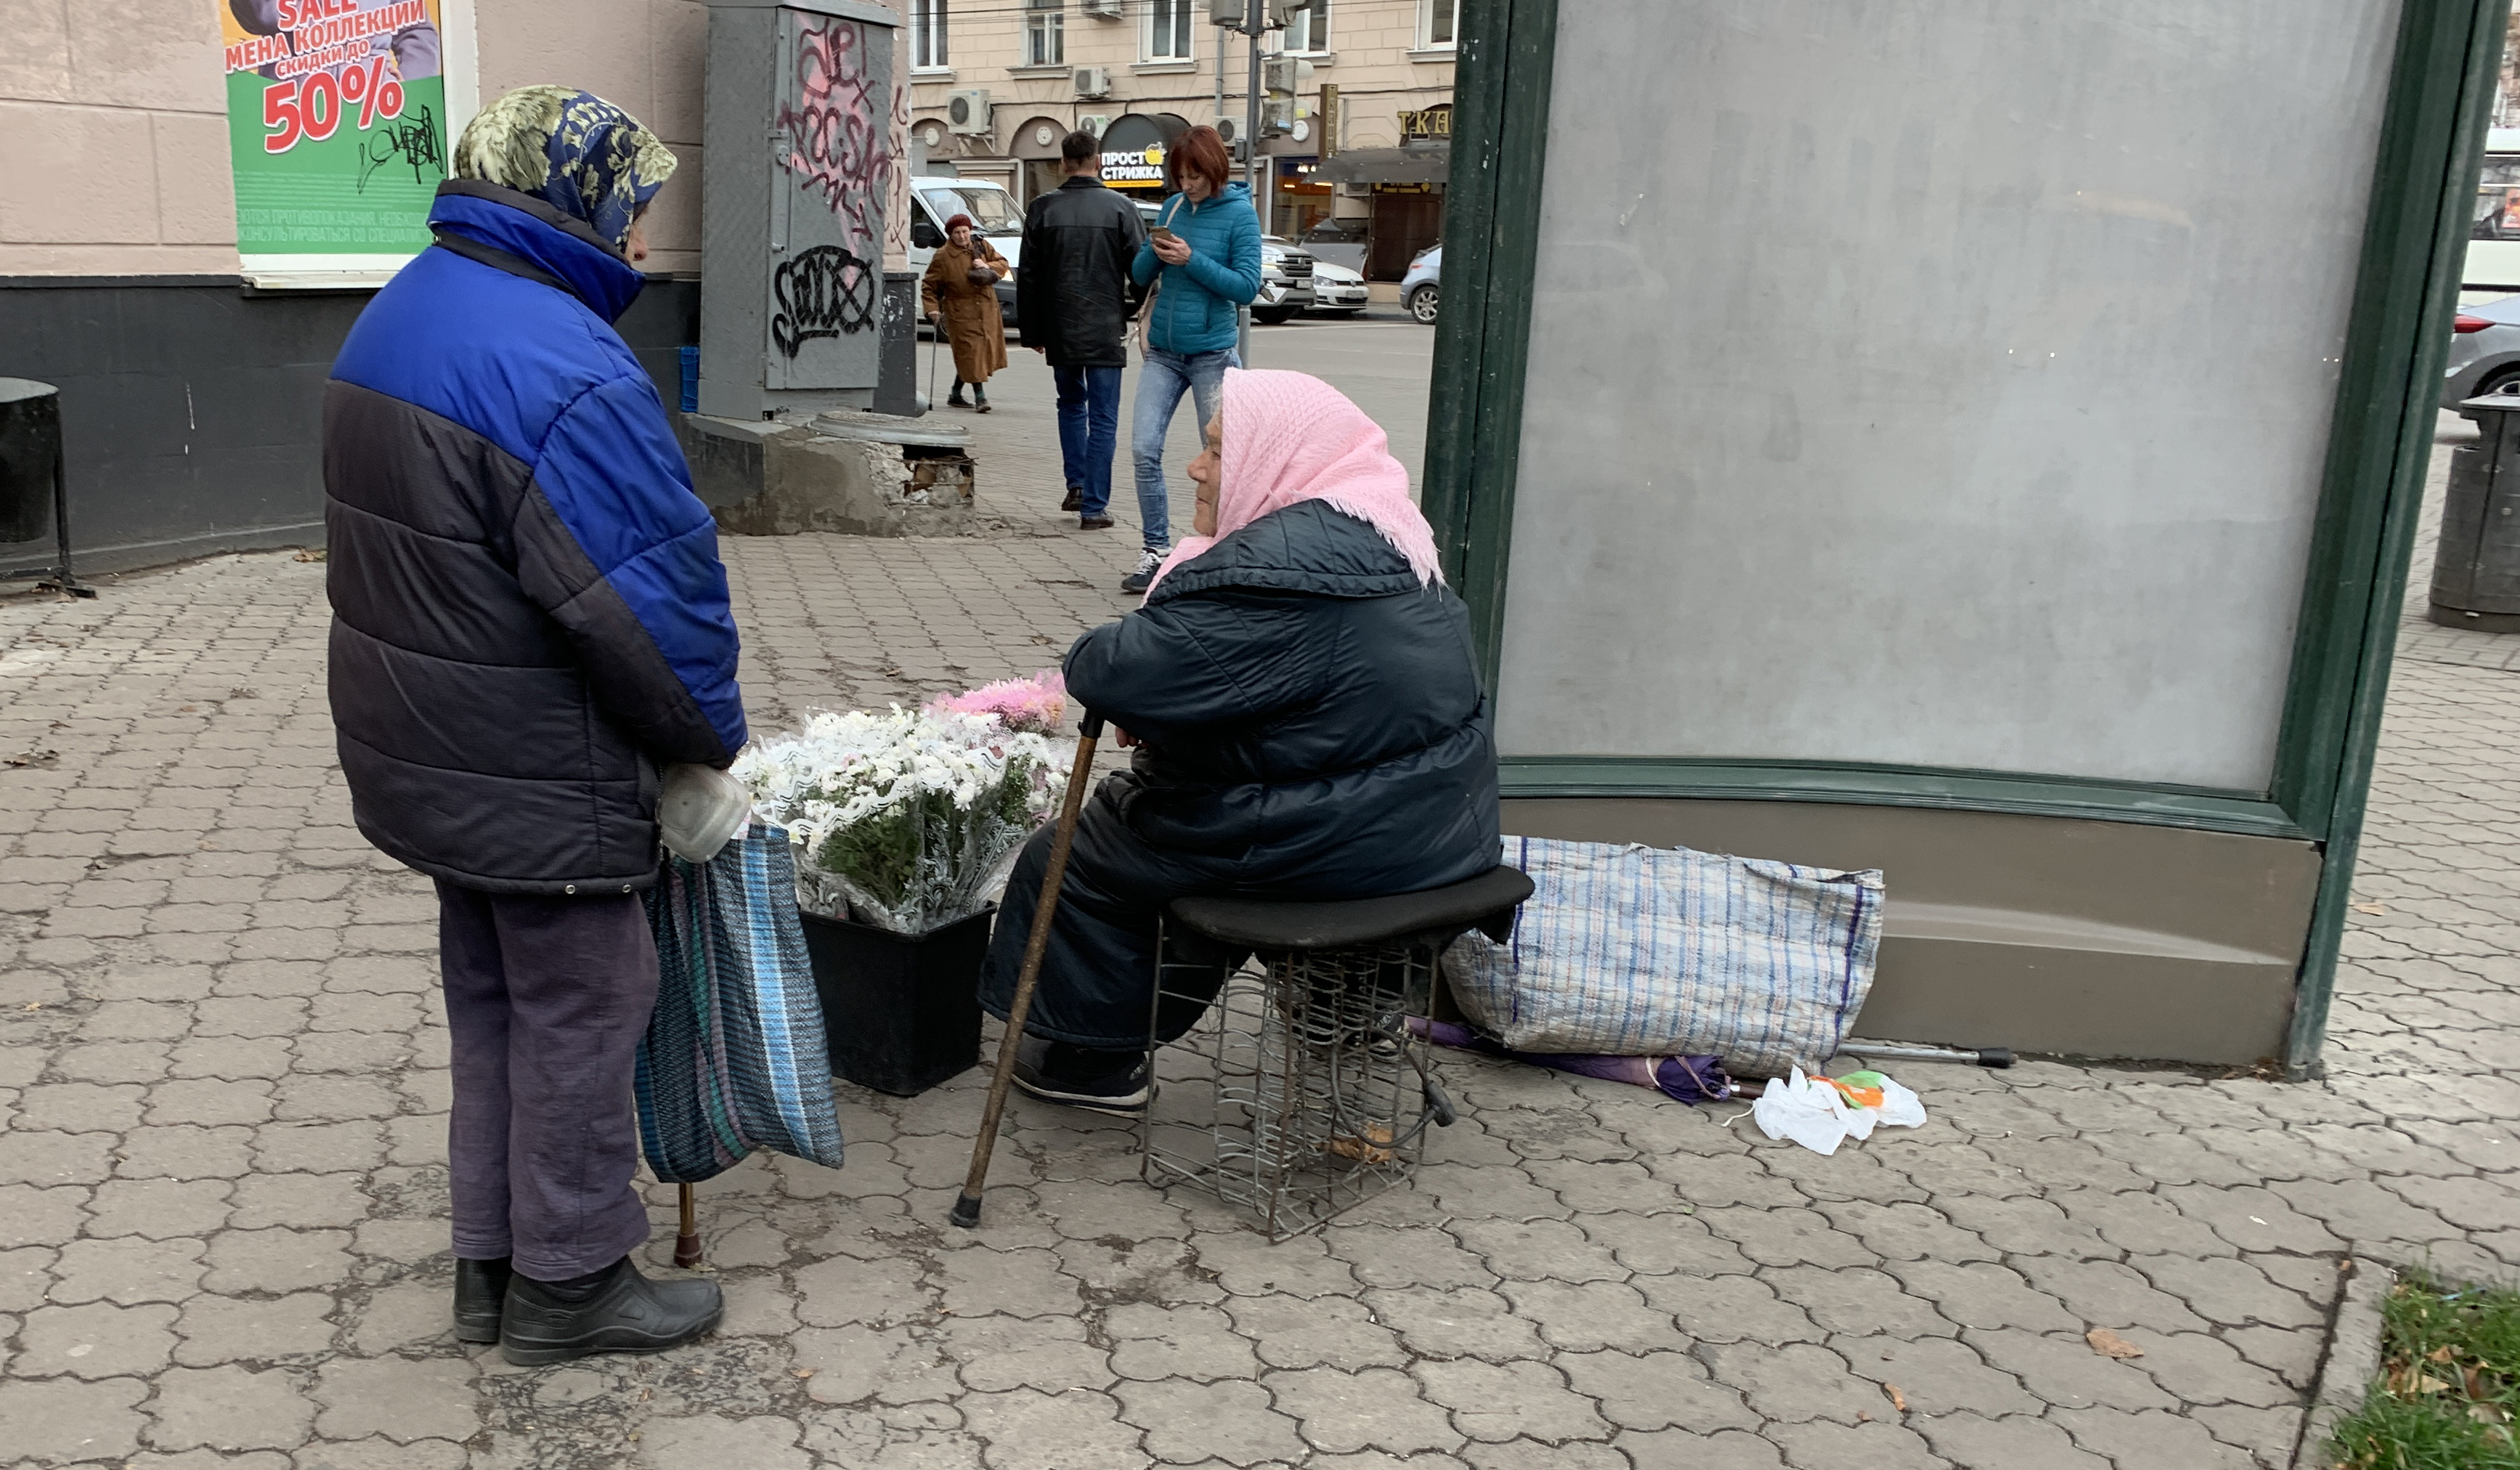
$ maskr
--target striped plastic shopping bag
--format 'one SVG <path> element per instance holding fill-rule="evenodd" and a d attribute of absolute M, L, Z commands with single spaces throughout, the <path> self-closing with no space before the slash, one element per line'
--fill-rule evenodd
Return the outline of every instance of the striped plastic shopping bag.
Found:
<path fill-rule="evenodd" d="M 646 901 L 661 967 L 656 1007 L 637 1054 L 637 1108 L 645 1155 L 658 1180 L 682 1184 L 709 1179 L 760 1148 L 838 1168 L 843 1145 L 832 1081 L 824 1022 L 799 922 L 788 838 L 782 829 L 755 824 L 701 866 L 669 856 Z"/>
<path fill-rule="evenodd" d="M 1457 1002 L 1473 1023 L 1515 1050 L 1623 1056 L 1716 1055 L 1733 1076 L 1780 1076 L 1796 1065 L 1811 1069 L 1832 1055 L 1869 991 L 1880 935 L 1883 886 L 1879 870 L 1844 871 L 1692 851 L 1507 836 L 1502 857 L 1530 876 L 1536 888 L 1504 945 L 1472 931 L 1448 950 L 1444 969 Z"/>

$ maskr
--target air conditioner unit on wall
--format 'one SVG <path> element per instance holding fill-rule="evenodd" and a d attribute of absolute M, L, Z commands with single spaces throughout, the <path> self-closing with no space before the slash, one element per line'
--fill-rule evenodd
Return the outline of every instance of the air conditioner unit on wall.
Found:
<path fill-rule="evenodd" d="M 1080 114 L 1076 120 L 1076 127 L 1080 130 L 1088 132 L 1099 138 L 1107 132 L 1113 120 L 1110 114 Z"/>
<path fill-rule="evenodd" d="M 1113 20 L 1121 19 L 1123 15 L 1123 0 L 1082 0 L 1080 8 L 1082 14 L 1089 17 Z"/>
<path fill-rule="evenodd" d="M 1109 68 L 1101 67 L 1081 67 L 1073 70 L 1074 89 L 1079 97 L 1100 98 L 1109 96 L 1111 89 L 1111 76 Z"/>
<path fill-rule="evenodd" d="M 988 134 L 992 128 L 989 93 L 985 88 L 949 91 L 946 108 L 947 123 L 958 134 Z"/>

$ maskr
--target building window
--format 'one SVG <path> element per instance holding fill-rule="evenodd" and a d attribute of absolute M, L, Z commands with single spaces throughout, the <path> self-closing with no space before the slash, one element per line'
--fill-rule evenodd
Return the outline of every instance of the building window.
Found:
<path fill-rule="evenodd" d="M 1040 67 L 1064 65 L 1064 0 L 1026 0 L 1025 30 L 1025 65 Z"/>
<path fill-rule="evenodd" d="M 1193 60 L 1192 41 L 1192 13 L 1194 0 L 1147 0 L 1143 60 L 1149 62 L 1186 62 Z"/>
<path fill-rule="evenodd" d="M 1331 51 L 1329 22 L 1330 0 L 1311 0 L 1309 8 L 1289 13 L 1282 48 L 1286 53 L 1323 54 Z"/>
<path fill-rule="evenodd" d="M 1456 46 L 1460 0 L 1419 0 L 1420 48 L 1425 49 L 1450 48 Z"/>
<path fill-rule="evenodd" d="M 913 40 L 913 66 L 920 69 L 940 69 L 949 67 L 947 40 L 947 0 L 910 0 L 909 12 Z"/>

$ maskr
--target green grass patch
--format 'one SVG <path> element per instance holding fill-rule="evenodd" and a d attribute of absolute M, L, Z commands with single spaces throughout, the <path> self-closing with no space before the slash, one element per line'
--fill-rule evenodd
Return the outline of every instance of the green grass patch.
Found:
<path fill-rule="evenodd" d="M 2520 1292 L 2507 1287 L 2454 1288 L 2418 1270 L 2403 1275 L 2384 1304 L 2380 1378 L 2369 1388 L 2361 1410 L 2336 1424 L 2332 1439 L 2333 1461 L 2344 1470 L 2520 1470 L 2520 1440 L 2515 1440 L 2515 1421 L 2520 1421 Z"/>

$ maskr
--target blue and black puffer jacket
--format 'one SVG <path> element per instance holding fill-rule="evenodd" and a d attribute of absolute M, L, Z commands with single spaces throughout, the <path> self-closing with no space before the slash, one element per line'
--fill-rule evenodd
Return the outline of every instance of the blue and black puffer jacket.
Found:
<path fill-rule="evenodd" d="M 324 443 L 331 604 L 330 691 L 340 756 L 360 830 L 389 856 L 458 886 L 516 894 L 617 894 L 648 886 L 659 866 L 653 802 L 664 763 L 728 764 L 747 735 L 736 674 L 740 648 L 710 512 L 697 499 L 655 388 L 612 327 L 645 279 L 591 228 L 537 198 L 465 179 L 442 186 L 429 222 L 438 239 L 371 300 L 347 337 L 326 390 Z"/>

